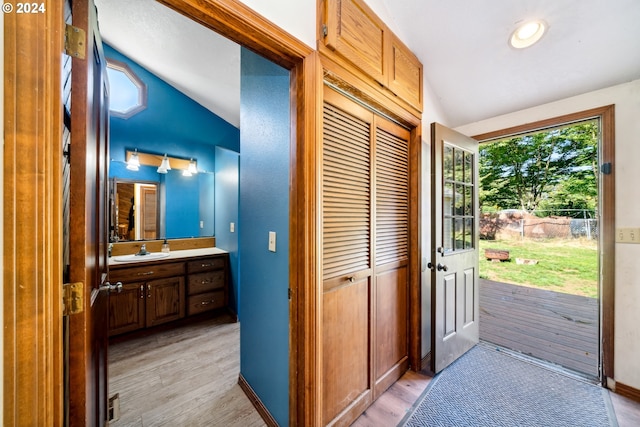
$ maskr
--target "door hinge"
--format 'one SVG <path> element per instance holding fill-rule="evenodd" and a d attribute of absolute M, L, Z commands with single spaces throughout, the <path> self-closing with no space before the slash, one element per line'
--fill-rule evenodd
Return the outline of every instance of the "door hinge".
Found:
<path fill-rule="evenodd" d="M 290 288 L 288 288 L 288 299 L 291 300 L 292 298 L 292 289 Z"/>
<path fill-rule="evenodd" d="M 64 302 L 63 315 L 66 316 L 83 312 L 84 304 L 84 284 L 81 282 L 77 282 L 75 283 L 67 283 L 63 285 L 63 304 Z"/>
<path fill-rule="evenodd" d="M 75 58 L 84 59 L 86 56 L 86 35 L 85 30 L 68 24 L 66 24 L 65 33 L 65 52 L 66 54 Z"/>
<path fill-rule="evenodd" d="M 323 37 L 327 37 L 328 35 L 328 28 L 326 24 L 323 24 L 322 27 L 322 31 Z"/>
<path fill-rule="evenodd" d="M 603 174 L 607 174 L 607 175 L 611 174 L 612 170 L 612 164 L 609 162 L 602 164 L 600 169 Z"/>

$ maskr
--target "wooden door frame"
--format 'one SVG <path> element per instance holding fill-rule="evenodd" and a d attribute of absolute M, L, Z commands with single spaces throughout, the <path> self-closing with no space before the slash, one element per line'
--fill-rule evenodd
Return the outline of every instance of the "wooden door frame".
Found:
<path fill-rule="evenodd" d="M 63 112 L 61 72 L 64 28 L 64 2 L 43 0 L 47 13 L 29 14 L 4 13 L 4 130 L 3 189 L 4 193 L 3 234 L 3 290 L 4 304 L 3 359 L 4 381 L 3 385 L 4 425 L 61 425 L 63 420 L 62 336 L 62 146 Z"/>
<path fill-rule="evenodd" d="M 556 126 L 584 121 L 591 119 L 598 119 L 600 127 L 600 164 L 611 163 L 611 174 L 600 174 L 601 180 L 599 188 L 602 214 L 600 227 L 601 233 L 601 242 L 600 253 L 607 256 L 600 256 L 602 277 L 600 285 L 600 292 L 601 322 L 600 329 L 602 385 L 607 387 L 607 378 L 614 379 L 614 327 L 615 313 L 614 309 L 615 299 L 615 105 L 609 105 L 569 114 L 473 136 L 479 143 L 518 134 L 547 129 Z"/>
<path fill-rule="evenodd" d="M 62 153 L 61 146 L 63 121 L 61 69 L 64 41 L 63 1 L 45 0 L 46 13 L 28 15 L 4 14 L 5 91 L 4 122 L 5 127 L 3 249 L 4 275 L 4 389 L 4 425 L 61 425 L 63 416 L 62 383 L 62 245 Z M 292 295 L 290 315 L 290 424 L 295 425 L 317 425 L 318 415 L 315 405 L 317 401 L 317 327 L 316 192 L 317 180 L 315 167 L 317 107 L 321 89 L 321 72 L 315 51 L 236 0 L 219 0 L 214 3 L 195 0 L 159 0 L 169 7 L 291 71 L 290 232 L 289 278 Z"/>

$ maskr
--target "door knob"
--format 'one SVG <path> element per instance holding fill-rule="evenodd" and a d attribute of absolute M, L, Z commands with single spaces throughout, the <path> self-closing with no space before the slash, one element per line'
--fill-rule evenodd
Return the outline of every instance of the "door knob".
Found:
<path fill-rule="evenodd" d="M 440 263 L 438 263 L 436 268 L 437 268 L 438 271 L 443 271 L 447 272 L 448 271 L 448 267 L 447 266 Z"/>
<path fill-rule="evenodd" d="M 112 292 L 121 293 L 123 288 L 123 284 L 121 282 L 117 282 L 114 286 L 109 282 L 105 282 L 104 285 L 100 286 L 99 290 L 101 291 L 105 290 L 109 292 Z"/>

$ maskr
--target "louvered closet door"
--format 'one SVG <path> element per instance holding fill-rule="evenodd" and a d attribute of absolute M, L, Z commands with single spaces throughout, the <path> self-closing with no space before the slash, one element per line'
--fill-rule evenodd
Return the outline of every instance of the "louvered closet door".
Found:
<path fill-rule="evenodd" d="M 322 319 L 322 350 L 323 424 L 349 425 L 379 395 L 407 369 L 408 339 L 407 291 L 408 285 L 408 131 L 380 117 L 329 89 L 325 89 L 323 119 L 322 184 L 322 270 L 323 278 Z"/>
<path fill-rule="evenodd" d="M 372 114 L 366 110 L 327 89 L 325 95 L 323 118 L 322 205 L 322 268 L 323 278 L 322 319 L 322 346 L 323 426 L 333 421 L 339 424 L 346 422 L 364 410 L 371 402 L 371 343 L 369 331 L 371 282 L 372 219 L 371 214 L 371 164 Z"/>
<path fill-rule="evenodd" d="M 409 171 L 408 146 L 410 135 L 409 131 L 377 116 L 375 122 L 375 161 L 374 174 L 375 214 L 374 279 L 373 283 L 374 295 L 373 337 L 374 359 L 374 400 L 408 369 L 408 289 Z"/>

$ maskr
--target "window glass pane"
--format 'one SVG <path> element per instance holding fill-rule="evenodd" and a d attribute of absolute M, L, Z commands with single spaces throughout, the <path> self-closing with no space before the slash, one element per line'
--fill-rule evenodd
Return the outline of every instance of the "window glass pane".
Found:
<path fill-rule="evenodd" d="M 454 179 L 458 181 L 463 181 L 463 153 L 461 150 L 457 149 L 455 151 L 454 149 L 455 163 L 455 174 Z"/>
<path fill-rule="evenodd" d="M 464 209 L 465 203 L 464 196 L 465 186 L 461 184 L 456 184 L 454 188 L 455 188 L 454 196 L 455 204 L 455 215 L 460 216 L 464 215 Z"/>
<path fill-rule="evenodd" d="M 473 154 L 468 152 L 464 152 L 464 182 L 467 183 L 472 183 L 473 171 Z"/>
<path fill-rule="evenodd" d="M 460 250 L 464 249 L 464 235 L 463 237 L 464 230 L 464 219 L 460 218 L 456 218 L 455 221 L 455 248 L 456 250 Z"/>
<path fill-rule="evenodd" d="M 450 181 L 454 179 L 453 174 L 453 148 L 449 146 L 445 145 L 444 147 L 443 160 L 443 173 L 444 179 Z"/>
<path fill-rule="evenodd" d="M 473 192 L 472 193 L 473 187 L 468 185 L 464 187 L 464 215 L 467 216 L 473 216 L 473 200 L 472 196 Z"/>
<path fill-rule="evenodd" d="M 454 185 L 451 183 L 445 183 L 444 189 L 443 200 L 443 216 L 452 216 L 454 213 Z"/>
<path fill-rule="evenodd" d="M 453 250 L 453 240 L 454 236 L 453 229 L 453 220 L 450 218 L 445 218 L 443 221 L 443 245 L 445 252 L 449 252 Z"/>
<path fill-rule="evenodd" d="M 473 219 L 469 218 L 467 218 L 466 220 L 465 218 L 464 237 L 464 247 L 465 249 L 469 249 L 473 248 Z"/>

